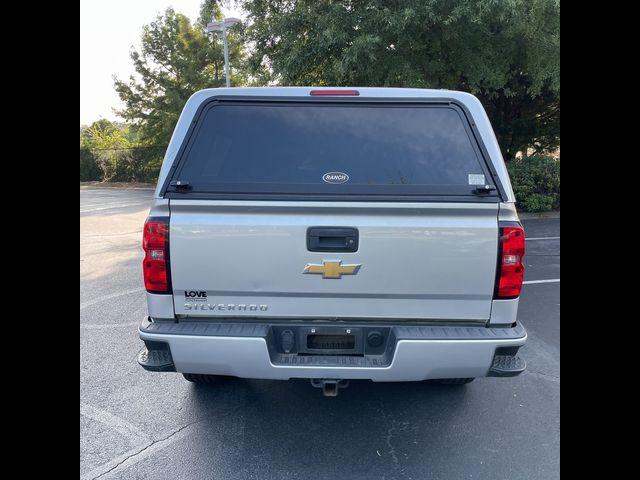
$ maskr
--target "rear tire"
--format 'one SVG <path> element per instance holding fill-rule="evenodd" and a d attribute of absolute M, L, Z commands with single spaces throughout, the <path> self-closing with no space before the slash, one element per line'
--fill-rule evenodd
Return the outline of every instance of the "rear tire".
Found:
<path fill-rule="evenodd" d="M 211 384 L 218 383 L 226 377 L 214 375 L 183 373 L 185 379 L 190 382 L 201 384 Z"/>
<path fill-rule="evenodd" d="M 462 385 L 467 384 L 472 382 L 475 378 L 451 378 L 449 379 L 434 379 L 433 382 L 436 383 L 444 385 Z"/>

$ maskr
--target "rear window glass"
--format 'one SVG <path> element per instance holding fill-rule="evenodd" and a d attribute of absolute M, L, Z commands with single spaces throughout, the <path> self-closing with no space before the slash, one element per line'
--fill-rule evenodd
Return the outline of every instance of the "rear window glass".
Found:
<path fill-rule="evenodd" d="M 342 193 L 415 193 L 432 194 L 445 193 L 469 194 L 474 187 L 485 180 L 481 159 L 461 112 L 455 107 L 438 105 L 268 104 L 219 103 L 205 111 L 185 151 L 183 160 L 173 180 L 189 181 L 193 192 Z"/>

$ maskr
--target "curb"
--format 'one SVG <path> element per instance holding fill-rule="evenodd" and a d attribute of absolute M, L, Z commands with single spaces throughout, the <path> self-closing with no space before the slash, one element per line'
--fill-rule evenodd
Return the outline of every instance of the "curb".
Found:
<path fill-rule="evenodd" d="M 518 217 L 522 220 L 543 219 L 547 219 L 560 218 L 560 211 L 551 211 L 547 212 L 534 213 L 522 212 L 518 212 Z"/>
<path fill-rule="evenodd" d="M 136 183 L 132 184 L 124 182 L 117 182 L 113 183 L 105 182 L 80 182 L 80 189 L 102 188 L 117 189 L 124 189 L 147 190 L 155 190 L 156 186 L 154 184 Z"/>

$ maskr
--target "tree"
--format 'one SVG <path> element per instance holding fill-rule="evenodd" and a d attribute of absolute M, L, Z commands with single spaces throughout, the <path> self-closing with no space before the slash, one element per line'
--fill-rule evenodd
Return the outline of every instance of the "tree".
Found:
<path fill-rule="evenodd" d="M 129 129 L 126 126 L 117 124 L 106 119 L 102 119 L 93 123 L 89 126 L 82 126 L 80 130 L 80 149 L 123 149 L 131 146 Z"/>
<path fill-rule="evenodd" d="M 131 180 L 131 178 L 118 178 L 118 173 L 126 171 L 132 162 L 128 150 L 132 146 L 129 139 L 130 133 L 128 127 L 110 121 L 106 119 L 102 119 L 95 122 L 89 127 L 81 127 L 80 142 L 80 174 L 81 180 L 91 180 L 100 179 L 104 181 L 119 180 Z"/>
<path fill-rule="evenodd" d="M 190 96 L 200 89 L 225 85 L 223 52 L 221 40 L 206 32 L 206 24 L 213 16 L 221 19 L 222 15 L 216 1 L 206 0 L 201 7 L 201 18 L 194 24 L 185 16 L 169 8 L 153 22 L 143 27 L 141 51 L 133 50 L 131 55 L 138 78 L 131 76 L 128 82 L 115 79 L 115 88 L 126 107 L 115 112 L 135 127 L 141 143 L 151 145 L 167 145 L 182 109 Z M 234 65 L 240 63 L 244 55 L 243 43 L 235 28 L 229 32 L 229 50 L 230 60 Z M 234 85 L 242 84 L 245 80 L 242 69 L 233 68 L 231 80 Z"/>
<path fill-rule="evenodd" d="M 529 146 L 537 150 L 552 149 L 559 145 L 560 92 L 559 69 L 559 0 L 350 0 L 319 2 L 312 0 L 243 0 L 242 5 L 249 17 L 248 38 L 256 46 L 249 63 L 257 73 L 266 67 L 270 69 L 270 81 L 288 85 L 385 86 L 458 89 L 472 93 L 480 98 L 493 124 L 504 155 L 508 159 Z"/>

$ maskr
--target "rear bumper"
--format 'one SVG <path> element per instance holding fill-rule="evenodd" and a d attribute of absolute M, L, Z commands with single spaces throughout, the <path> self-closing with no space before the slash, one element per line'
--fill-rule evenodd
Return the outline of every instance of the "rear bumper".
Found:
<path fill-rule="evenodd" d="M 526 341 L 527 335 L 523 325 L 517 324 L 511 328 L 436 326 L 392 326 L 394 340 L 386 357 L 378 356 L 373 359 L 350 356 L 304 356 L 279 354 L 273 350 L 270 326 L 265 324 L 184 322 L 180 323 L 155 323 L 145 319 L 139 329 L 140 338 L 148 345 L 166 344 L 170 353 L 171 367 L 164 369 L 187 373 L 235 376 L 245 378 L 283 380 L 294 378 L 366 379 L 382 382 L 401 381 L 416 381 L 441 378 L 463 378 L 493 376 L 494 357 L 501 356 L 512 347 L 521 347 Z"/>

